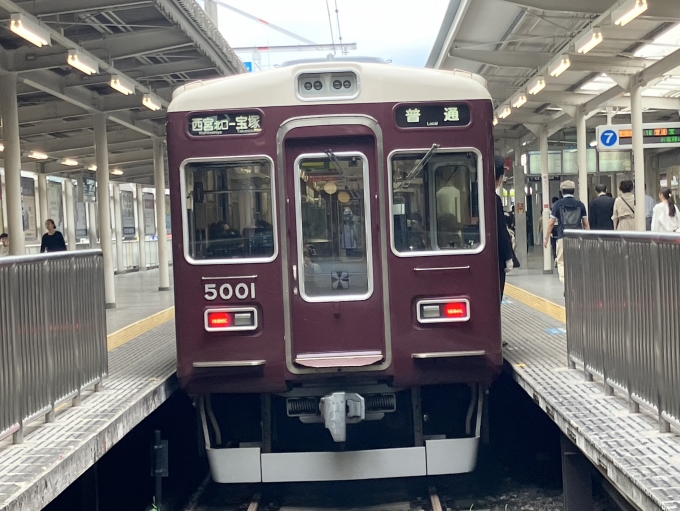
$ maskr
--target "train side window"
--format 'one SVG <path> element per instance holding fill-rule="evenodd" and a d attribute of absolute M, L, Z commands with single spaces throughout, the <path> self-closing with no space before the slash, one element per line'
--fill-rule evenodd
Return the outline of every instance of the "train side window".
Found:
<path fill-rule="evenodd" d="M 184 166 L 185 192 L 185 255 L 193 261 L 208 260 L 212 261 L 243 262 L 247 260 L 272 260 L 275 254 L 274 212 L 272 186 L 272 167 L 269 160 L 192 161 Z"/>
<path fill-rule="evenodd" d="M 452 152 L 437 152 L 420 171 L 414 174 L 414 170 L 426 153 L 420 152 L 396 153 L 391 160 L 393 236 L 393 248 L 399 254 L 409 255 L 448 252 L 455 253 L 480 251 L 483 238 L 481 216 L 481 179 L 478 153 L 470 151 Z"/>

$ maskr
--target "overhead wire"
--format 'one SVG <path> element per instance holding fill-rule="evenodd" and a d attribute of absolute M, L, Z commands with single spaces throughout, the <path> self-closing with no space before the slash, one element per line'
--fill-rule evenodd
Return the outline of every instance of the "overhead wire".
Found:
<path fill-rule="evenodd" d="M 333 54 L 336 55 L 336 52 L 334 35 L 333 31 L 331 14 L 328 0 L 326 0 L 327 11 L 328 15 L 329 25 L 331 36 L 332 43 L 333 47 Z"/>
<path fill-rule="evenodd" d="M 339 39 L 339 43 L 342 55 L 346 55 L 349 53 L 348 52 L 345 48 L 342 43 L 343 40 L 341 34 L 339 15 L 339 12 L 337 4 L 337 0 L 334 0 L 335 8 L 336 20 Z"/>

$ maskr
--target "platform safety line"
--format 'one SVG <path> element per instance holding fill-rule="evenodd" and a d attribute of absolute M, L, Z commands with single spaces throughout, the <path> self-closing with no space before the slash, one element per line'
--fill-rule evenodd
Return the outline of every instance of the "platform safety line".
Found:
<path fill-rule="evenodd" d="M 545 314 L 566 325 L 566 312 L 565 308 L 546 299 L 533 294 L 513 285 L 506 284 L 505 289 L 505 294 L 540 312 Z"/>
<path fill-rule="evenodd" d="M 107 338 L 107 351 L 111 351 L 142 335 L 152 329 L 164 323 L 173 319 L 175 315 L 175 307 L 173 306 L 129 325 L 108 335 Z"/>

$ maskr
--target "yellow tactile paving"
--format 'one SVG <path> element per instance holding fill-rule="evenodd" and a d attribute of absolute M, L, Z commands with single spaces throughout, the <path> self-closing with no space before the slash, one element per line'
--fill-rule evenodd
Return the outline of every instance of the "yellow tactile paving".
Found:
<path fill-rule="evenodd" d="M 154 328 L 174 318 L 175 312 L 175 307 L 171 307 L 129 325 L 107 336 L 107 350 L 110 351 L 121 346 Z"/>
<path fill-rule="evenodd" d="M 505 289 L 505 294 L 526 305 L 536 310 L 545 314 L 562 323 L 566 324 L 566 311 L 564 307 L 514 286 L 506 284 Z"/>

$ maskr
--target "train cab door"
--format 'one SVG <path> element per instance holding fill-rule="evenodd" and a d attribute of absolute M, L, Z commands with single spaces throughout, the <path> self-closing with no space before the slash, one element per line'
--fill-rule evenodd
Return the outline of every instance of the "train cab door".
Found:
<path fill-rule="evenodd" d="M 286 339 L 288 369 L 296 373 L 336 371 L 378 370 L 389 364 L 388 344 L 386 340 L 382 281 L 380 211 L 378 199 L 378 179 L 375 137 L 371 135 L 337 136 L 321 138 L 296 137 L 294 129 L 285 139 L 283 146 L 285 167 L 283 171 L 287 231 L 281 234 L 287 238 L 288 272 L 287 306 L 289 322 Z M 308 129 L 301 134 L 309 135 Z"/>

